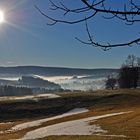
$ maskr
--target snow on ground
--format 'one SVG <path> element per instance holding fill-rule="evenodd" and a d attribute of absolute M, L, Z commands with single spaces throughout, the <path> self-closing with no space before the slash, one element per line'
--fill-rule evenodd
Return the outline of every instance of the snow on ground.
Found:
<path fill-rule="evenodd" d="M 0 123 L 0 125 L 11 124 L 14 122 L 7 122 L 5 123 Z"/>
<path fill-rule="evenodd" d="M 54 94 L 49 94 L 51 93 L 47 94 L 39 94 L 34 97 L 39 98 L 46 97 L 49 98 L 57 98 L 61 96 Z"/>
<path fill-rule="evenodd" d="M 97 136 L 108 137 L 115 137 L 120 138 L 118 137 L 124 138 L 128 137 L 124 135 L 108 135 L 102 134 L 98 133 L 100 134 L 96 134 Z"/>
<path fill-rule="evenodd" d="M 128 112 L 124 112 L 114 113 L 103 115 L 91 117 L 86 118 L 72 121 L 64 122 L 48 126 L 37 129 L 36 129 L 32 131 L 27 132 L 25 136 L 22 138 L 17 140 L 32 140 L 41 138 L 54 135 L 84 135 L 88 135 L 99 134 L 97 133 L 103 134 L 107 132 L 107 131 L 102 129 L 99 125 L 92 125 L 88 124 L 92 121 L 95 121 L 102 118 L 110 117 L 118 115 L 121 115 L 126 113 L 130 113 L 130 111 Z"/>
<path fill-rule="evenodd" d="M 14 100 L 32 100 L 40 98 L 57 98 L 61 96 L 58 95 L 49 93 L 47 94 L 42 94 L 34 95 L 20 96 L 10 96 L 0 97 L 0 101 Z"/>
<path fill-rule="evenodd" d="M 66 117 L 71 115 L 75 115 L 81 113 L 88 112 L 89 110 L 85 108 L 76 108 L 68 112 L 61 115 L 56 116 L 54 117 L 43 119 L 41 119 L 33 121 L 20 124 L 13 127 L 9 130 L 6 131 L 9 132 L 14 132 L 20 130 L 21 130 L 32 127 L 41 125 L 41 124 L 46 122 L 49 121 L 56 119 L 63 118 L 61 117 Z"/>
<path fill-rule="evenodd" d="M 82 113 L 90 111 L 89 110 L 85 108 L 77 108 L 73 109 L 69 111 L 66 113 L 64 114 L 72 115 Z"/>

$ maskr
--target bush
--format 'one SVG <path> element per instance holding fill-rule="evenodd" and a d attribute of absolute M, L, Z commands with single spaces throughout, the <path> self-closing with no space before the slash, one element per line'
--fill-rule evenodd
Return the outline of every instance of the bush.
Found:
<path fill-rule="evenodd" d="M 117 82 L 118 81 L 114 78 L 109 76 L 106 82 L 106 86 L 105 84 L 106 88 L 107 89 L 114 89 L 115 86 Z"/>

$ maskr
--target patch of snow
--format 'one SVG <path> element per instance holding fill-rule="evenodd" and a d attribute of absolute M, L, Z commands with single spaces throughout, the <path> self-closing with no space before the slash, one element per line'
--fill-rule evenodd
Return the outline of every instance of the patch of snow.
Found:
<path fill-rule="evenodd" d="M 61 96 L 54 94 L 49 94 L 51 93 L 47 94 L 39 94 L 34 97 L 39 98 L 46 97 L 49 98 L 57 98 Z"/>
<path fill-rule="evenodd" d="M 6 122 L 4 123 L 0 123 L 0 127 L 6 125 L 13 124 L 13 122 Z M 4 131 L 0 131 L 0 134 L 4 134 L 6 132 Z"/>
<path fill-rule="evenodd" d="M 57 98 L 61 96 L 58 95 L 49 93 L 47 94 L 42 94 L 34 95 L 20 96 L 10 96 L 0 97 L 0 101 L 14 100 L 32 100 L 40 98 Z"/>
<path fill-rule="evenodd" d="M 106 137 L 104 136 L 109 137 L 117 137 L 120 138 L 118 137 L 122 138 L 126 138 L 128 136 L 122 135 L 110 135 L 100 134 L 100 133 L 95 135 L 100 136 Z"/>
<path fill-rule="evenodd" d="M 0 77 L 1 80 L 8 80 L 13 81 L 17 81 L 20 80 L 18 79 L 22 77 L 20 77 Z"/>
<path fill-rule="evenodd" d="M 56 116 L 54 117 L 42 119 L 37 120 L 33 121 L 20 124 L 13 127 L 9 130 L 6 131 L 9 132 L 14 132 L 20 130 L 21 130 L 32 127 L 41 125 L 41 124 L 46 122 L 49 121 L 56 119 L 57 119 L 69 116 L 78 114 L 88 112 L 89 110 L 85 108 L 76 108 L 68 112 L 61 115 Z"/>
<path fill-rule="evenodd" d="M 89 110 L 85 108 L 76 108 L 74 109 L 73 109 L 67 112 L 67 114 L 71 115 L 70 114 L 72 115 L 74 114 L 81 113 L 88 112 Z"/>
<path fill-rule="evenodd" d="M 90 121 L 95 121 L 102 118 L 110 117 L 118 115 L 121 115 L 126 113 L 130 113 L 130 111 L 128 112 L 124 112 L 114 113 L 103 115 L 91 117 L 86 118 L 72 121 L 64 122 L 48 126 L 44 127 L 31 131 L 30 131 L 22 138 L 17 140 L 32 140 L 42 138 L 49 136 L 64 135 L 92 135 L 98 133 L 106 133 L 107 131 L 102 129 L 99 125 L 89 125 Z"/>
<path fill-rule="evenodd" d="M 4 124 L 8 125 L 6 124 L 12 124 L 14 122 L 6 122 L 4 123 L 0 123 L 0 125 L 6 125 Z"/>

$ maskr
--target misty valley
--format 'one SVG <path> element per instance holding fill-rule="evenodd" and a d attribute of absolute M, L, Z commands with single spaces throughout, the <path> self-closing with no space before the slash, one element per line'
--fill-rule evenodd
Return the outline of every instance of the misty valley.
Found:
<path fill-rule="evenodd" d="M 15 69 L 14 74 L 11 69 L 13 68 L 8 68 L 2 72 L 2 68 L 0 68 L 1 73 L 0 76 L 0 81 L 1 89 L 0 95 L 3 96 L 11 96 L 15 95 L 17 96 L 26 95 L 30 95 L 40 93 L 58 92 L 75 91 L 87 91 L 100 89 L 104 89 L 105 87 L 105 83 L 107 76 L 111 74 L 115 76 L 117 76 L 117 70 L 109 69 L 102 69 L 98 70 L 94 69 L 95 70 L 82 69 L 84 70 L 78 69 L 80 70 L 76 69 L 55 68 L 51 68 L 51 72 L 48 67 L 44 68 L 34 67 L 24 67 L 18 68 L 20 67 L 14 68 L 12 69 Z M 14 92 L 14 87 L 18 89 L 22 88 L 20 89 L 22 90 L 17 93 L 16 94 L 16 89 Z M 7 88 L 12 88 L 13 86 L 13 91 Z M 17 69 L 20 69 L 20 73 L 18 72 L 19 70 Z M 31 69 L 31 68 L 32 68 L 32 72 Z"/>

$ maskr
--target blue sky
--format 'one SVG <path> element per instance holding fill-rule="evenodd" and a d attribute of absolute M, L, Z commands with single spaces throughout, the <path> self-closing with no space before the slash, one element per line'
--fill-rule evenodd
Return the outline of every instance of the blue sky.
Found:
<path fill-rule="evenodd" d="M 9 66 L 26 65 L 30 65 L 67 67 L 90 68 L 115 68 L 120 67 L 123 62 L 128 54 L 133 54 L 140 57 L 140 46 L 136 46 L 132 47 L 111 49 L 111 50 L 105 52 L 100 49 L 95 48 L 90 46 L 86 46 L 82 44 L 74 39 L 75 37 L 79 37 L 86 40 L 87 35 L 85 29 L 84 23 L 79 24 L 70 26 L 71 25 L 60 24 L 50 27 L 45 24 L 49 21 L 42 16 L 41 16 L 38 11 L 34 8 L 34 4 L 37 4 L 42 10 L 47 11 L 50 15 L 58 17 L 59 13 L 52 14 L 48 9 L 48 0 L 0 0 L 0 9 L 5 12 L 5 23 L 0 24 L 0 66 Z M 129 41 L 138 36 L 138 31 L 139 27 L 137 24 L 133 26 L 127 26 L 122 22 L 115 20 L 105 20 L 100 17 L 96 17 L 92 23 L 92 20 L 89 24 L 95 37 L 98 41 L 109 41 L 113 43 L 120 41 Z M 67 1 L 71 6 L 75 6 L 79 3 L 71 2 L 70 4 L 70 0 Z M 115 6 L 120 6 L 120 3 L 111 3 Z"/>

